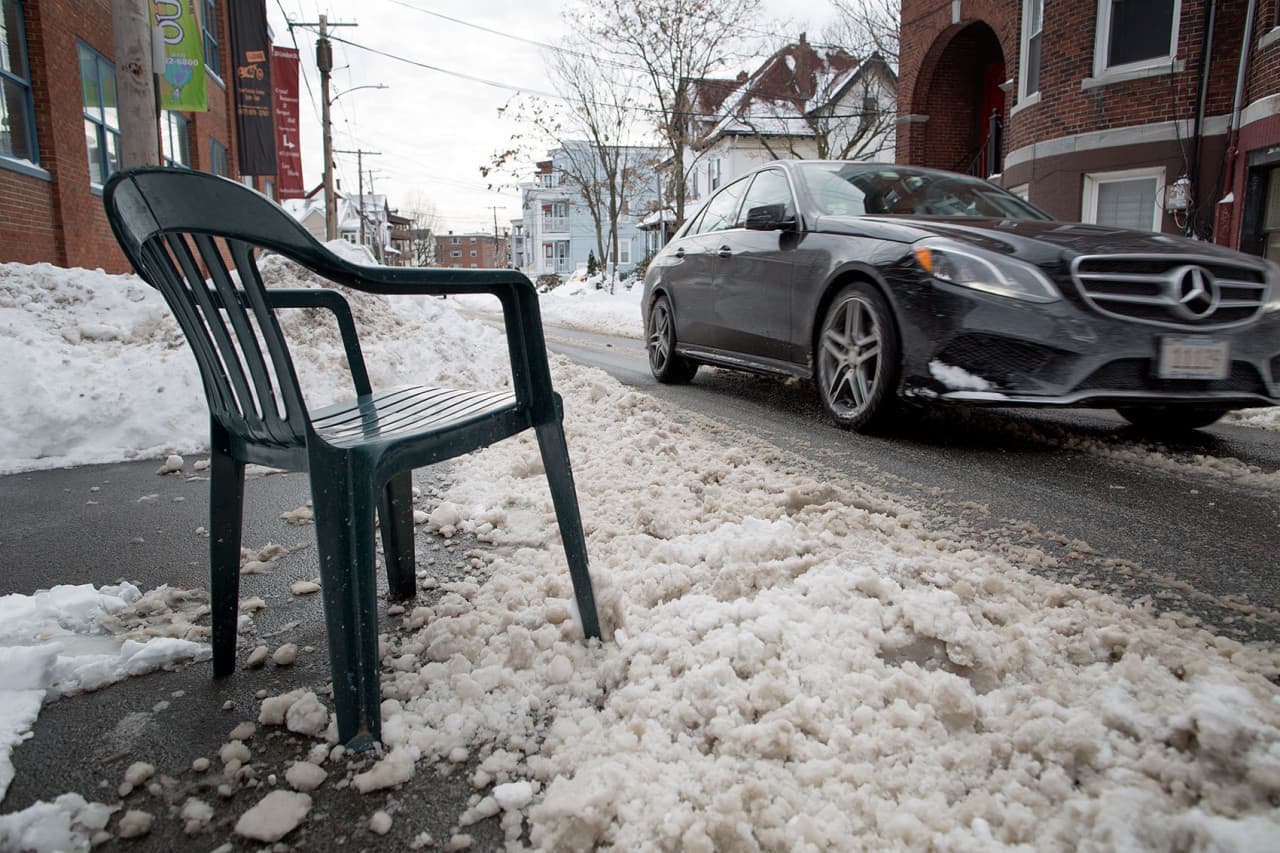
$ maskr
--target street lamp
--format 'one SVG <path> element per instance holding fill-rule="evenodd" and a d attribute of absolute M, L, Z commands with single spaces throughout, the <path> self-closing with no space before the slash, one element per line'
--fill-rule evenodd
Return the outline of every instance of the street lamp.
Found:
<path fill-rule="evenodd" d="M 332 240 L 337 238 L 336 205 L 333 188 L 333 155 L 330 106 L 341 96 L 360 89 L 385 89 L 390 87 L 384 84 L 366 84 L 353 87 L 338 93 L 332 97 L 328 96 L 329 71 L 331 67 L 331 63 L 322 64 L 320 68 L 322 81 L 322 118 L 324 167 L 323 174 L 325 197 L 325 206 L 326 240 Z"/>

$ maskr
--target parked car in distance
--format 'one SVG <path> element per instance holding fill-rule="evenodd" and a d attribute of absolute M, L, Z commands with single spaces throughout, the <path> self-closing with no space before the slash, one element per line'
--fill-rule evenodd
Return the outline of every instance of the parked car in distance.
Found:
<path fill-rule="evenodd" d="M 648 265 L 642 304 L 650 368 L 660 383 L 688 382 L 701 364 L 812 379 L 831 419 L 840 426 L 861 431 L 883 425 L 904 400 L 985 405 L 1113 408 L 1136 426 L 1186 430 L 1208 425 L 1232 409 L 1280 404 L 1280 267 L 1257 257 L 1166 234 L 1056 221 L 1025 201 L 989 182 L 954 173 L 897 165 L 836 161 L 777 161 L 756 169 L 713 194 Z"/>

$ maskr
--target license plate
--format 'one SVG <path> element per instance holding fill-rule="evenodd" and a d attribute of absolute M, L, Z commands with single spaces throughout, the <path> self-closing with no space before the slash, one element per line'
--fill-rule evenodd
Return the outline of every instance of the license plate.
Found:
<path fill-rule="evenodd" d="M 1157 373 L 1160 378 L 1179 379 L 1219 380 L 1228 377 L 1230 364 L 1228 346 L 1226 342 L 1200 338 L 1181 338 L 1163 337 L 1160 344 Z"/>

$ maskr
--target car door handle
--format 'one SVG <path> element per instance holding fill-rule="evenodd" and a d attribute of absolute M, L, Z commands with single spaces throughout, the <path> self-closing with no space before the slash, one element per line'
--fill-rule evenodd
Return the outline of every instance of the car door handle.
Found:
<path fill-rule="evenodd" d="M 717 254 L 722 258 L 727 258 L 731 257 L 732 252 L 730 247 L 727 245 L 722 245 L 718 250 Z"/>
<path fill-rule="evenodd" d="M 678 259 L 682 259 L 685 255 L 685 249 L 682 247 L 675 249 L 674 256 Z"/>

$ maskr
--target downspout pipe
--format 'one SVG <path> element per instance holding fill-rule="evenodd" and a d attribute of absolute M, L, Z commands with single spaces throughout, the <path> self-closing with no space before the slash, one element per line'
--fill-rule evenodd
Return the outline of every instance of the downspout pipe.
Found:
<path fill-rule="evenodd" d="M 1238 141 L 1245 82 L 1252 45 L 1253 24 L 1256 10 L 1256 0 L 1249 0 L 1246 15 L 1245 26 L 1233 103 L 1231 123 L 1228 135 L 1228 141 L 1226 153 L 1226 167 L 1223 183 L 1219 190 L 1223 198 L 1234 184 L 1234 176 L 1236 161 L 1239 155 Z M 1236 204 L 1242 204 L 1242 200 L 1236 200 Z"/>

